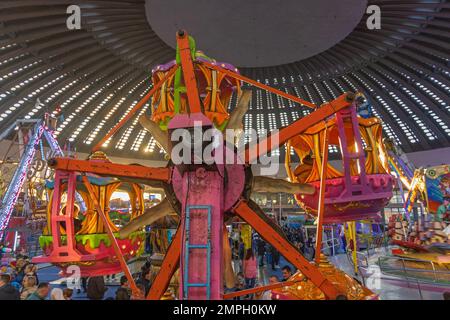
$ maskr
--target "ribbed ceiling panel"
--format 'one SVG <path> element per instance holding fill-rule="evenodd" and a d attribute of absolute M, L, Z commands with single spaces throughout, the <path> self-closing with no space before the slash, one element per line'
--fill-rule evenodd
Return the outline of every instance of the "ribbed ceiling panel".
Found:
<path fill-rule="evenodd" d="M 174 50 L 167 46 L 150 28 L 145 17 L 145 0 L 105 1 L 43 0 L 1 0 L 0 5 L 0 130 L 7 128 L 18 118 L 34 118 L 61 105 L 64 117 L 57 137 L 62 144 L 68 139 L 73 141 L 79 151 L 87 151 L 138 102 L 150 88 L 150 68 L 174 58 Z M 362 90 L 367 94 L 373 105 L 375 114 L 383 120 L 386 135 L 392 137 L 408 152 L 450 146 L 450 2 L 434 0 L 426 1 L 413 0 L 381 1 L 373 0 L 368 3 L 379 5 L 382 11 L 382 30 L 368 30 L 366 26 L 367 15 L 348 37 L 332 48 L 316 56 L 290 64 L 271 67 L 240 69 L 243 74 L 318 104 L 334 98 L 347 90 Z M 254 90 L 251 107 L 245 121 L 245 128 L 268 129 L 284 126 L 308 113 L 307 109 L 262 91 Z M 149 134 L 140 127 L 136 116 L 109 141 L 106 151 L 110 155 L 143 158 L 162 159 L 162 154 Z M 82 29 L 71 31 L 66 28 L 66 7 L 76 3 L 82 8 Z M 35 106 L 37 97 L 45 107 Z M 198 47 L 207 52 L 199 42 Z"/>

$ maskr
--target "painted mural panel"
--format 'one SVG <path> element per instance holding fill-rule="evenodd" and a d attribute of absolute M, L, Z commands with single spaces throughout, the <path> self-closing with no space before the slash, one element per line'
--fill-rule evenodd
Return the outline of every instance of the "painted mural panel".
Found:
<path fill-rule="evenodd" d="M 428 203 L 428 208 L 430 213 L 437 214 L 437 218 L 443 218 L 446 213 L 450 213 L 450 206 L 449 202 L 450 198 L 450 165 L 444 165 L 440 166 L 437 166 L 426 170 L 426 183 Z"/>

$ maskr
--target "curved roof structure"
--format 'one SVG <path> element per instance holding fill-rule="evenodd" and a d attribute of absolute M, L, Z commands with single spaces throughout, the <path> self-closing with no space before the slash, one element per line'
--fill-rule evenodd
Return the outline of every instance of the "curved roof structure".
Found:
<path fill-rule="evenodd" d="M 344 9 L 334 16 L 328 16 L 313 6 L 305 9 L 315 13 L 315 20 L 294 10 L 285 10 L 282 16 L 277 16 L 277 7 L 261 9 L 257 1 L 233 1 L 228 5 L 209 7 L 204 12 L 179 8 L 181 1 L 165 1 L 174 4 L 173 11 L 161 10 L 160 19 L 157 10 L 163 2 L 154 0 L 94 0 L 90 1 L 62 0 L 1 0 L 0 5 L 0 131 L 10 126 L 19 118 L 34 118 L 61 107 L 64 118 L 57 132 L 59 142 L 73 141 L 79 151 L 86 152 L 138 102 L 150 88 L 150 74 L 152 67 L 173 59 L 175 52 L 166 38 L 167 28 L 189 27 L 198 29 L 197 47 L 205 52 L 214 51 L 215 39 L 220 39 L 225 59 L 238 49 L 245 53 L 239 61 L 229 61 L 240 68 L 242 74 L 318 104 L 328 101 L 348 90 L 363 90 L 373 104 L 375 114 L 382 119 L 386 135 L 396 140 L 406 152 L 426 150 L 450 146 L 450 2 L 446 0 L 368 0 L 362 10 L 351 0 L 339 1 Z M 254 93 L 245 122 L 245 129 L 269 130 L 284 126 L 308 113 L 308 109 L 254 88 Z M 110 155 L 162 160 L 163 155 L 150 135 L 138 124 L 137 115 L 110 139 L 105 150 Z M 234 26 L 247 17 L 251 22 L 242 23 L 241 34 L 236 27 L 226 27 L 227 19 L 217 19 L 223 31 L 214 37 L 201 30 L 215 21 L 214 14 L 225 15 Z M 368 30 L 365 6 L 378 5 L 381 9 L 382 29 Z M 69 30 L 66 25 L 67 7 L 74 4 L 81 8 L 81 30 Z M 276 50 L 248 45 L 248 41 L 260 36 L 261 31 L 268 36 L 266 46 L 276 45 Z M 181 18 L 196 11 L 196 23 Z M 313 21 L 321 21 L 329 27 L 325 29 L 319 24 L 312 26 Z M 298 59 L 293 61 L 292 52 L 298 49 Z M 255 65 L 247 59 L 255 55 Z M 324 5 L 324 0 L 316 0 L 317 5 Z M 255 12 L 266 13 L 252 15 L 252 5 Z M 207 2 L 198 0 L 206 9 Z M 302 43 L 294 43 L 299 36 Z"/>

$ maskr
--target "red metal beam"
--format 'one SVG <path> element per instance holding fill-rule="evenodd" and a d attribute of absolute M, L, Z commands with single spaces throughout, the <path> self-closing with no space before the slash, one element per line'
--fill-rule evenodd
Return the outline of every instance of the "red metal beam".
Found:
<path fill-rule="evenodd" d="M 256 232 L 274 247 L 291 263 L 297 268 L 321 290 L 328 299 L 335 299 L 340 296 L 344 296 L 328 279 L 324 277 L 317 267 L 313 265 L 300 254 L 298 250 L 289 243 L 282 235 L 277 232 L 255 212 L 250 208 L 245 200 L 241 200 L 233 210 L 237 214 L 254 228 Z"/>
<path fill-rule="evenodd" d="M 183 76 L 187 94 L 188 101 L 189 113 L 202 113 L 199 94 L 195 74 L 194 67 L 191 55 L 191 50 L 189 44 L 189 37 L 186 31 L 178 31 L 177 34 L 177 41 L 181 62 L 181 67 L 183 71 Z"/>
<path fill-rule="evenodd" d="M 110 177 L 124 177 L 163 181 L 168 182 L 171 177 L 171 168 L 156 168 L 134 165 L 126 165 L 107 162 L 88 160 L 79 160 L 68 158 L 56 158 L 51 160 L 50 166 L 55 169 L 70 171 L 86 172 L 101 175 L 106 175 Z"/>
<path fill-rule="evenodd" d="M 120 264 L 122 270 L 127 278 L 128 282 L 130 285 L 131 289 L 134 294 L 138 294 L 139 291 L 134 280 L 126 262 L 122 254 L 122 252 L 119 246 L 106 216 L 100 205 L 98 200 L 95 194 L 92 186 L 89 181 L 87 176 L 83 174 L 82 179 L 84 184 L 89 194 L 92 199 L 95 206 L 96 210 L 100 216 L 103 222 L 103 224 L 109 237 L 114 250 L 116 256 Z"/>
<path fill-rule="evenodd" d="M 286 127 L 282 128 L 276 133 L 269 136 L 256 144 L 251 144 L 245 151 L 245 155 L 244 155 L 246 163 L 252 163 L 258 159 L 262 155 L 268 154 L 271 150 L 276 149 L 285 143 L 290 139 L 306 131 L 307 129 L 333 115 L 337 112 L 351 106 L 354 100 L 354 93 L 348 93 L 342 95 L 336 99 L 323 105 L 312 113 L 298 120 Z"/>
<path fill-rule="evenodd" d="M 92 152 L 98 151 L 102 146 L 105 141 L 106 141 L 114 134 L 144 105 L 153 95 L 163 84 L 168 79 L 174 74 L 178 67 L 178 65 L 173 66 L 161 80 L 153 86 L 151 90 L 147 93 L 125 117 L 117 124 L 92 148 Z"/>
<path fill-rule="evenodd" d="M 177 269 L 179 265 L 181 252 L 182 236 L 181 228 L 179 226 L 176 233 L 174 236 L 166 254 L 159 271 L 153 282 L 148 294 L 146 298 L 148 300 L 160 300 L 163 295 L 166 291 L 172 277 Z"/>
<path fill-rule="evenodd" d="M 235 72 L 222 68 L 216 64 L 204 61 L 201 61 L 202 64 L 209 68 L 225 74 L 229 76 L 247 83 L 280 96 L 292 101 L 311 108 L 317 108 L 317 106 L 312 103 L 297 97 L 289 94 L 285 92 L 263 84 L 252 79 L 246 77 Z"/>

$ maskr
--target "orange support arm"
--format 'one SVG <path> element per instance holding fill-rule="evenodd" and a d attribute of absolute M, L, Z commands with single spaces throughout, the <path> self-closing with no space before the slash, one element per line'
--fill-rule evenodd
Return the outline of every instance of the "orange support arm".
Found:
<path fill-rule="evenodd" d="M 152 285 L 146 298 L 148 300 L 160 300 L 165 291 L 166 291 L 171 279 L 179 265 L 180 257 L 181 253 L 182 233 L 179 226 L 177 231 L 170 245 L 163 261 L 159 272 L 154 280 Z"/>
<path fill-rule="evenodd" d="M 325 130 L 323 148 L 322 164 L 321 171 L 320 189 L 319 194 L 318 215 L 316 237 L 316 251 L 315 260 L 316 264 L 319 264 L 322 247 L 323 222 L 325 206 L 324 205 L 325 197 L 326 179 L 328 164 L 328 145 L 329 133 L 327 127 Z"/>
<path fill-rule="evenodd" d="M 308 115 L 298 120 L 286 127 L 282 128 L 275 134 L 269 136 L 256 144 L 253 144 L 245 150 L 245 159 L 246 163 L 252 163 L 257 160 L 257 158 L 268 153 L 272 150 L 277 148 L 282 145 L 295 136 L 304 132 L 310 127 L 331 116 L 337 112 L 350 106 L 353 102 L 355 97 L 353 93 L 347 93 L 330 102 L 326 103 L 316 110 Z"/>
<path fill-rule="evenodd" d="M 115 254 L 126 277 L 134 294 L 137 294 L 139 291 L 134 280 L 126 262 L 123 256 L 120 248 L 110 226 L 107 218 L 99 203 L 98 199 L 95 195 L 93 188 L 88 179 L 86 175 L 83 175 L 82 178 L 85 186 L 89 193 L 89 194 L 93 201 L 97 211 L 103 221 L 104 226 L 111 241 Z"/>
<path fill-rule="evenodd" d="M 229 76 L 242 81 L 250 84 L 254 86 L 270 92 L 283 97 L 287 99 L 307 107 L 312 108 L 317 108 L 317 106 L 312 103 L 287 93 L 263 84 L 252 79 L 246 77 L 237 73 L 220 67 L 216 64 L 202 61 L 202 64 L 209 68 L 225 74 Z"/>
<path fill-rule="evenodd" d="M 202 113 L 200 99 L 198 91 L 197 85 L 191 53 L 189 45 L 189 41 L 188 34 L 182 30 L 177 33 L 177 42 L 179 50 L 181 61 L 181 65 L 183 72 L 183 76 L 186 89 L 190 113 Z"/>
<path fill-rule="evenodd" d="M 98 151 L 102 146 L 105 141 L 106 141 L 122 127 L 138 110 L 142 108 L 142 107 L 154 94 L 163 84 L 168 79 L 174 74 L 178 67 L 176 64 L 172 69 L 170 69 L 164 77 L 156 84 L 153 87 L 136 105 L 124 118 L 105 135 L 92 149 L 92 152 Z"/>
<path fill-rule="evenodd" d="M 297 268 L 319 288 L 325 295 L 329 299 L 335 299 L 343 295 L 336 288 L 328 279 L 324 277 L 320 271 L 300 254 L 298 250 L 289 243 L 282 235 L 277 232 L 252 209 L 245 200 L 241 200 L 233 210 L 237 214 L 248 223 L 268 242 L 273 246 L 291 263 Z"/>
<path fill-rule="evenodd" d="M 170 181 L 171 175 L 171 168 L 153 168 L 135 165 L 127 165 L 96 161 L 86 160 L 79 160 L 68 158 L 56 158 L 49 161 L 49 165 L 56 170 L 61 170 L 82 172 L 86 172 L 113 177 L 125 177 L 152 180 L 157 180 L 166 182 Z"/>

